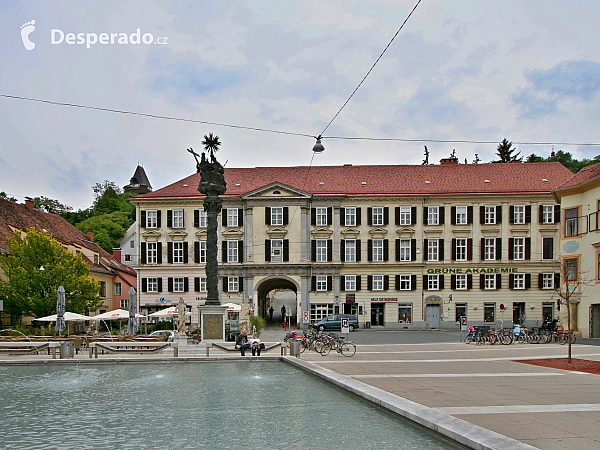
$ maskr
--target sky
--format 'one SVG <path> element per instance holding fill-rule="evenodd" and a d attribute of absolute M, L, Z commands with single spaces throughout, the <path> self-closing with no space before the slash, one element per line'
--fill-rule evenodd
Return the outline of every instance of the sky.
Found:
<path fill-rule="evenodd" d="M 92 205 L 94 184 L 108 179 L 120 186 L 127 185 L 138 163 L 143 166 L 155 190 L 195 173 L 195 162 L 186 149 L 202 150 L 203 135 L 213 132 L 223 142 L 217 157 L 228 167 L 389 164 L 422 164 L 426 144 L 433 164 L 455 151 L 461 163 L 474 161 L 476 152 L 483 162 L 494 160 L 497 144 L 382 141 L 324 138 L 325 152 L 313 155 L 314 136 L 321 134 L 404 22 L 418 0 L 113 1 L 5 1 L 0 2 L 0 94 L 200 121 L 295 133 L 301 136 L 123 114 L 0 97 L 0 190 L 23 201 L 24 197 L 47 196 L 80 210 Z M 514 142 L 600 143 L 597 121 L 600 110 L 600 3 L 596 0 L 463 0 L 459 1 L 423 0 L 363 84 L 322 136 L 485 141 L 499 142 L 505 137 Z M 564 149 L 579 159 L 600 155 L 600 147 L 556 144 L 555 150 Z M 515 144 L 522 155 L 549 156 L 553 145 Z"/>

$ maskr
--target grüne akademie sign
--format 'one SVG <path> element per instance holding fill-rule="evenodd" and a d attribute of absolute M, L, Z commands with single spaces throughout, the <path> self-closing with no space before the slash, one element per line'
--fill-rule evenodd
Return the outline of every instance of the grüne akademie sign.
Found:
<path fill-rule="evenodd" d="M 487 267 L 481 268 L 446 268 L 431 268 L 427 269 L 427 274 L 444 274 L 448 273 L 453 274 L 468 274 L 477 273 L 481 274 L 490 273 L 518 273 L 518 268 L 500 268 L 496 267 L 488 268 Z"/>

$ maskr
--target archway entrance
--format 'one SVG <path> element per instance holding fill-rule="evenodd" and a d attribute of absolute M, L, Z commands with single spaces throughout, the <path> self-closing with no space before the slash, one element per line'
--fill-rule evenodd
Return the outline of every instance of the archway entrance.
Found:
<path fill-rule="evenodd" d="M 282 314 L 284 311 L 287 316 L 291 316 L 291 323 L 296 323 L 298 308 L 298 295 L 299 287 L 293 279 L 286 277 L 270 277 L 264 279 L 259 282 L 256 288 L 258 299 L 258 315 L 267 319 L 267 326 L 282 323 Z M 269 311 L 272 306 L 273 310 L 272 323 L 270 319 Z"/>

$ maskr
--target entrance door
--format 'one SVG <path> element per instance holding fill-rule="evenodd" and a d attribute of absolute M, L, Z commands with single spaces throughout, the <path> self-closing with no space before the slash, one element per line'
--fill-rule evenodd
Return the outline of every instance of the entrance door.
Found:
<path fill-rule="evenodd" d="M 384 326 L 384 303 L 371 303 L 371 326 Z"/>
<path fill-rule="evenodd" d="M 600 304 L 592 304 L 591 307 L 591 338 L 600 338 Z"/>
<path fill-rule="evenodd" d="M 435 328 L 440 328 L 440 305 L 426 305 L 426 323 L 428 327 Z"/>
<path fill-rule="evenodd" d="M 513 324 L 519 324 L 524 325 L 525 319 L 525 304 L 524 302 L 521 302 L 517 303 L 513 303 Z"/>

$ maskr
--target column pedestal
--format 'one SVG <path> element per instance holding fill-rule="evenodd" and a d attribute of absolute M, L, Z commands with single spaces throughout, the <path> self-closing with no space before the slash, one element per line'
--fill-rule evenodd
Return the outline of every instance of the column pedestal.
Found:
<path fill-rule="evenodd" d="M 198 311 L 201 318 L 201 336 L 202 342 L 209 343 L 215 342 L 216 343 L 225 343 L 225 323 L 227 306 L 207 305 L 204 306 L 198 306 Z"/>

